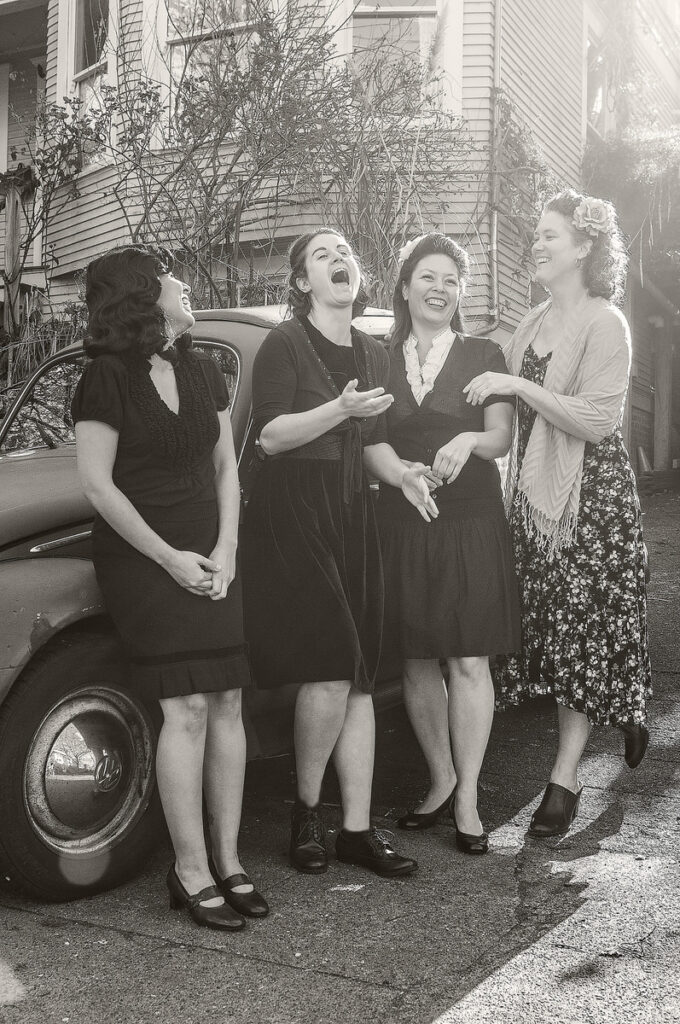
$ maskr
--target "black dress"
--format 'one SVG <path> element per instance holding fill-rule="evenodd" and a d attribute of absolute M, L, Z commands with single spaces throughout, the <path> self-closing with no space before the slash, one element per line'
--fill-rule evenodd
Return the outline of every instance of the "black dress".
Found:
<path fill-rule="evenodd" d="M 512 507 L 510 521 L 521 588 L 523 619 L 522 650 L 512 657 L 499 659 L 496 670 L 500 706 L 516 705 L 526 698 L 551 693 L 559 703 L 585 715 L 592 724 L 615 725 L 646 722 L 646 704 L 651 696 L 651 672 L 647 634 L 645 568 L 640 509 L 633 473 L 619 429 L 597 444 L 585 443 L 577 531 L 574 544 L 550 561 L 526 530 L 518 493 Z M 524 356 L 520 376 L 542 386 L 550 356 L 538 357 L 530 344 Z M 521 400 L 518 406 L 518 459 L 520 467 L 537 413 Z"/>
<path fill-rule="evenodd" d="M 384 421 L 374 419 L 345 421 L 313 442 L 264 460 L 248 505 L 244 527 L 243 551 L 246 630 L 255 682 L 265 689 L 293 683 L 349 680 L 363 692 L 372 692 L 380 651 L 383 608 L 383 591 L 379 544 L 370 490 L 362 464 L 362 446 L 386 440 Z M 257 355 L 253 373 L 253 412 L 257 430 L 279 415 L 310 410 L 338 396 L 350 379 L 359 378 L 359 390 L 386 384 L 388 361 L 386 352 L 377 341 L 352 328 L 352 348 L 344 348 L 329 341 L 306 320 L 293 319 L 270 331 Z"/>
<path fill-rule="evenodd" d="M 398 651 L 402 658 L 420 659 L 486 656 L 520 649 L 520 615 L 510 536 L 503 506 L 499 474 L 495 461 L 484 460 L 472 454 L 454 483 L 442 485 L 434 494 L 440 517 L 427 524 L 398 489 L 381 483 L 378 517 L 382 545 L 386 597 L 384 643 L 386 651 Z M 488 370 L 507 373 L 500 347 L 488 339 L 457 335 L 431 390 L 418 405 L 407 379 L 402 345 L 391 352 L 389 390 L 396 398 L 387 415 L 389 441 L 401 458 L 431 465 L 440 447 L 462 432 L 484 430 L 483 407 L 468 404 L 462 389 L 477 375 Z M 490 396 L 484 406 L 500 401 L 515 402 L 512 398 Z"/>
<path fill-rule="evenodd" d="M 209 556 L 218 537 L 218 513 L 212 453 L 220 433 L 217 412 L 228 407 L 228 393 L 222 374 L 211 359 L 189 351 L 179 355 L 175 369 L 179 399 L 179 413 L 172 412 L 160 396 L 149 375 L 151 363 L 135 354 L 97 356 L 85 369 L 72 401 L 72 419 L 102 421 L 118 431 L 118 445 L 112 477 L 115 484 L 130 500 L 147 524 L 172 547 Z M 131 664 L 133 683 L 142 697 L 149 700 L 242 687 L 249 683 L 249 670 L 243 634 L 241 590 L 238 577 L 230 584 L 227 597 L 219 602 L 193 594 L 177 584 L 165 570 L 131 546 L 97 514 L 93 530 L 93 558 L 97 580 L 108 611 L 121 636 Z"/>

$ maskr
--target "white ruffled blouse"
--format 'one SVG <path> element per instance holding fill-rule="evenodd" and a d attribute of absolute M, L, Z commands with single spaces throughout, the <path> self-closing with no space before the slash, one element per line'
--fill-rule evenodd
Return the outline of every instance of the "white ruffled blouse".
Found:
<path fill-rule="evenodd" d="M 406 340 L 403 347 L 405 366 L 407 379 L 417 403 L 421 404 L 425 396 L 433 390 L 435 380 L 441 370 L 456 337 L 455 333 L 447 328 L 434 339 L 431 347 L 422 365 L 419 360 L 417 349 L 417 340 L 412 332 Z"/>

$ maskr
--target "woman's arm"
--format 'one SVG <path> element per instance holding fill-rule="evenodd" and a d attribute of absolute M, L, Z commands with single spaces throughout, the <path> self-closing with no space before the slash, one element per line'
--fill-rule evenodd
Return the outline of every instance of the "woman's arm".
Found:
<path fill-rule="evenodd" d="M 77 464 L 83 491 L 95 509 L 120 536 L 140 552 L 164 568 L 181 587 L 203 596 L 210 590 L 212 579 L 211 573 L 218 568 L 217 564 L 199 554 L 174 549 L 150 528 L 128 499 L 113 482 L 112 475 L 118 444 L 118 431 L 107 424 L 94 420 L 80 420 L 76 425 Z"/>
<path fill-rule="evenodd" d="M 261 445 L 266 454 L 272 455 L 291 450 L 314 440 L 349 417 L 367 418 L 377 416 L 386 411 L 393 402 L 392 396 L 385 394 L 385 389 L 381 387 L 362 392 L 356 391 L 358 380 L 351 380 L 347 385 L 342 394 L 318 407 L 304 412 L 284 414 L 273 419 L 263 427 L 259 439 Z"/>
<path fill-rule="evenodd" d="M 381 443 L 365 446 L 363 450 L 364 465 L 368 473 L 383 482 L 395 487 L 399 487 L 409 502 L 416 507 L 423 518 L 428 522 L 439 514 L 435 503 L 431 496 L 426 477 L 429 472 L 429 468 L 420 463 L 404 464 L 389 443 Z"/>
<path fill-rule="evenodd" d="M 218 538 L 210 558 L 222 567 L 220 572 L 213 572 L 212 585 L 209 595 L 214 601 L 224 598 L 236 572 L 236 557 L 240 508 L 240 486 L 229 410 L 218 411 L 220 434 L 213 453 L 213 462 L 215 466 L 219 529 Z"/>
<path fill-rule="evenodd" d="M 613 431 L 619 420 L 627 388 L 630 363 L 630 344 L 626 325 L 619 313 L 609 310 L 605 316 L 591 328 L 584 353 L 580 373 L 582 384 L 575 395 L 557 394 L 521 377 L 489 372 L 477 376 L 464 389 L 471 404 L 481 404 L 490 394 L 513 395 L 520 398 L 553 425 L 582 440 L 596 444 Z"/>
<path fill-rule="evenodd" d="M 498 402 L 484 408 L 484 430 L 476 432 L 471 431 L 459 433 L 449 442 L 440 448 L 433 461 L 432 472 L 448 483 L 452 483 L 458 476 L 472 454 L 482 459 L 489 461 L 507 454 L 510 446 L 514 408 L 507 402 Z M 506 374 L 498 374 L 505 378 Z"/>

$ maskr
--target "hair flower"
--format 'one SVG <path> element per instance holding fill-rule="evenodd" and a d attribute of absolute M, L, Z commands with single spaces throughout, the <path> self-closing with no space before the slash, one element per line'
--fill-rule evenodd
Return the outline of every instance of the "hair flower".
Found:
<path fill-rule="evenodd" d="M 398 265 L 402 266 L 410 256 L 415 248 L 426 236 L 423 234 L 405 243 L 400 249 L 397 256 Z"/>
<path fill-rule="evenodd" d="M 609 233 L 615 229 L 615 214 L 613 206 L 608 202 L 597 198 L 587 197 L 574 210 L 572 223 L 577 229 L 585 232 L 593 237 L 603 233 Z"/>

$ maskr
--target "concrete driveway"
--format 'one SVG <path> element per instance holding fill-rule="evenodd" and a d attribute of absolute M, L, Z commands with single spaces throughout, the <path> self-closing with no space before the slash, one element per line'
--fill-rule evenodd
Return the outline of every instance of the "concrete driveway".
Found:
<path fill-rule="evenodd" d="M 171 857 L 167 841 L 135 881 L 113 892 L 73 904 L 34 904 L 3 893 L 0 899 L 0 1020 L 5 1024 L 132 1024 L 162 1021 L 171 1024 L 344 1024 L 349 1021 L 377 1021 L 386 1024 L 589 1024 L 663 1024 L 680 1020 L 680 650 L 680 495 L 664 494 L 645 499 L 646 536 L 652 559 L 650 610 L 656 692 L 650 752 L 634 773 L 623 762 L 621 736 L 613 730 L 595 730 L 583 764 L 584 793 L 575 829 L 560 841 L 531 841 L 523 835 L 547 780 L 556 734 L 554 712 L 548 700 L 497 716 L 482 779 L 481 811 L 492 837 L 490 855 L 475 859 L 457 853 L 450 821 L 418 836 L 398 837 L 400 848 L 417 857 L 421 868 L 415 878 L 390 882 L 334 861 L 325 877 L 305 877 L 293 872 L 286 859 L 292 778 L 291 757 L 249 765 L 241 847 L 242 859 L 271 902 L 272 916 L 231 937 L 193 927 L 187 916 L 169 911 L 163 877 Z M 376 822 L 390 829 L 396 816 L 418 799 L 425 786 L 425 767 L 401 708 L 380 716 L 374 805 Z M 329 780 L 326 794 L 328 827 L 339 828 L 335 780 Z"/>

